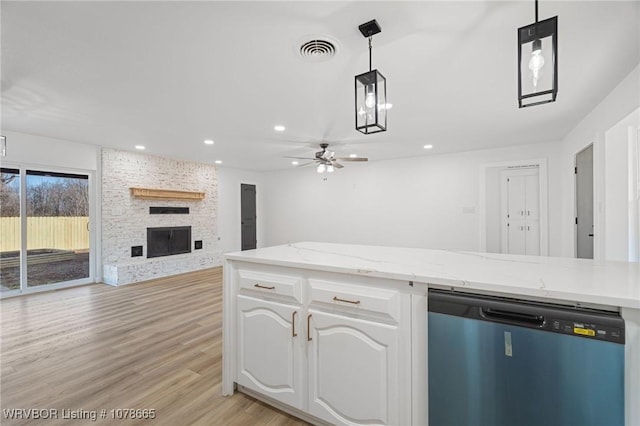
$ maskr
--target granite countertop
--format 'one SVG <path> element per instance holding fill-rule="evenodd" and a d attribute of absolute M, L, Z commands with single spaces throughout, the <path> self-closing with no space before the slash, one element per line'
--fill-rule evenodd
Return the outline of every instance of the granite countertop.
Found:
<path fill-rule="evenodd" d="M 454 287 L 460 289 L 476 290 L 576 302 L 640 309 L 640 263 L 597 261 L 582 259 L 453 251 L 311 242 L 304 242 L 225 254 L 225 259 L 283 266 L 410 281 Z"/>

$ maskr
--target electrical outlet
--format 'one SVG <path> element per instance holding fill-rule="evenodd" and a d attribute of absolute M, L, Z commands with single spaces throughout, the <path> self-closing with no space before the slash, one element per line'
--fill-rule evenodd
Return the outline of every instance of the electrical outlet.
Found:
<path fill-rule="evenodd" d="M 132 246 L 131 249 L 131 257 L 139 257 L 143 255 L 143 246 Z"/>

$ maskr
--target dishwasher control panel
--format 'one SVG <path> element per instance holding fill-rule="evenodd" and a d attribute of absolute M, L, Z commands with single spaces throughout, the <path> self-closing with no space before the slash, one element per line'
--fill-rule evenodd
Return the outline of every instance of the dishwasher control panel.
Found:
<path fill-rule="evenodd" d="M 560 319 L 550 319 L 551 330 L 559 333 L 584 337 L 590 337 L 599 340 L 618 343 L 624 343 L 624 330 L 620 328 L 594 323 L 568 321 Z"/>
<path fill-rule="evenodd" d="M 579 307 L 512 299 L 494 296 L 480 295 L 473 295 L 466 293 L 458 293 L 453 291 L 430 289 L 429 294 L 428 308 L 429 312 L 433 312 L 498 323 L 589 339 L 621 344 L 625 344 L 625 322 L 618 313 Z"/>

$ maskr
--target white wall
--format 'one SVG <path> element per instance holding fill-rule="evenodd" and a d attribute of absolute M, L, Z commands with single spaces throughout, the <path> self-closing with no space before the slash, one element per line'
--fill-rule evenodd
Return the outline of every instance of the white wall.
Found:
<path fill-rule="evenodd" d="M 607 257 L 605 240 L 606 236 L 605 209 L 606 188 L 605 181 L 605 135 L 608 130 L 637 109 L 640 105 L 640 66 L 637 67 L 628 75 L 562 140 L 561 166 L 562 206 L 561 233 L 562 243 L 561 256 L 574 257 L 575 253 L 575 186 L 573 169 L 575 164 L 575 155 L 593 142 L 594 147 L 594 258 L 604 259 Z"/>
<path fill-rule="evenodd" d="M 265 235 L 263 203 L 263 193 L 262 180 L 263 173 L 230 168 L 218 168 L 218 196 L 219 204 L 218 227 L 218 237 L 219 235 L 218 247 L 223 253 L 237 251 L 241 251 L 241 223 L 240 218 L 241 194 L 240 190 L 241 184 L 256 184 L 257 243 L 257 247 L 265 247 Z"/>
<path fill-rule="evenodd" d="M 558 162 L 559 146 L 552 142 L 532 145 L 394 160 L 371 162 L 367 164 L 350 164 L 328 176 L 326 182 L 312 167 L 265 174 L 263 199 L 267 245 L 304 241 L 330 241 L 334 242 L 479 251 L 480 247 L 480 225 L 479 203 L 481 165 L 488 163 L 536 158 L 548 158 L 549 181 L 550 241 L 551 256 L 559 252 L 560 241 L 558 237 L 561 192 L 554 183 L 559 177 Z"/>
<path fill-rule="evenodd" d="M 58 167 L 95 171 L 98 169 L 98 160 L 99 146 L 84 144 L 51 138 L 6 131 L 2 131 L 2 135 L 7 136 L 7 154 L 5 158 L 0 158 L 0 162 L 16 162 L 31 165 L 29 166 Z"/>
<path fill-rule="evenodd" d="M 486 191 L 486 251 L 493 253 L 500 253 L 501 251 L 501 195 L 499 191 Z M 491 167 L 486 169 L 486 188 L 499 188 L 501 184 L 500 178 L 502 170 L 497 167 Z"/>
<path fill-rule="evenodd" d="M 632 180 L 635 176 L 636 172 L 633 167 L 634 146 L 640 121 L 640 108 L 614 126 L 605 133 L 604 180 L 604 243 L 606 259 L 625 261 L 635 260 L 634 248 L 636 244 L 635 219 L 631 208 L 635 199 L 634 186 Z"/>

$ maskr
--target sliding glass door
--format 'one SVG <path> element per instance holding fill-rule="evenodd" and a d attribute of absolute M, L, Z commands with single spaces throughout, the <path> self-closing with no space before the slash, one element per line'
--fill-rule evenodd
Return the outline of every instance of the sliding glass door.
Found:
<path fill-rule="evenodd" d="M 37 170 L 29 168 L 3 169 L 0 193 L 0 228 L 1 232 L 0 259 L 0 282 L 3 294 L 30 291 L 91 282 L 93 266 L 91 249 L 92 241 L 90 226 L 90 174 Z"/>
<path fill-rule="evenodd" d="M 4 294 L 11 291 L 20 290 L 21 276 L 20 272 L 21 224 L 20 210 L 21 206 L 21 191 L 20 187 L 21 181 L 19 169 L 5 168 L 0 168 L 0 293 Z"/>

